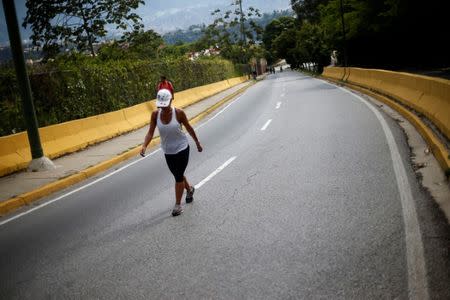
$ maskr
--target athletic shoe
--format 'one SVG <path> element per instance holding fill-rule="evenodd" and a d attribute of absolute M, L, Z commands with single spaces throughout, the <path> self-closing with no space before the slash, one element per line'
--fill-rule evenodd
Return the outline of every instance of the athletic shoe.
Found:
<path fill-rule="evenodd" d="M 180 215 L 183 211 L 183 207 L 180 205 L 175 205 L 172 211 L 172 216 L 175 216 L 173 217 Z"/>
<path fill-rule="evenodd" d="M 195 191 L 195 187 L 192 186 L 189 192 L 188 190 L 186 196 L 185 202 L 186 200 L 186 203 L 190 203 L 194 200 L 193 195 Z"/>

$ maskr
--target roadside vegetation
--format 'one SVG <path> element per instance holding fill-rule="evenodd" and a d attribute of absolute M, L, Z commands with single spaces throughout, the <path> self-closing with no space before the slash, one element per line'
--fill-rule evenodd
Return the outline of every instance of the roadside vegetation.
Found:
<path fill-rule="evenodd" d="M 27 5 L 29 10 L 24 24 L 33 27 L 33 42 L 43 55 L 42 61 L 28 65 L 29 74 L 39 126 L 44 126 L 112 111 L 147 101 L 155 97 L 155 87 L 162 73 L 173 82 L 176 91 L 182 90 L 242 75 L 246 72 L 245 61 L 230 60 L 230 55 L 219 55 L 221 48 L 211 40 L 202 39 L 192 43 L 165 44 L 161 36 L 152 30 L 144 30 L 140 23 L 140 17 L 129 12 L 144 1 L 83 1 L 80 8 L 79 1 L 61 0 L 41 5 L 34 1 L 28 0 Z M 20 96 L 12 63 L 2 64 L 0 71 L 0 136 L 6 135 L 25 130 L 25 123 L 22 117 Z M 120 39 L 100 43 L 106 32 L 106 26 L 114 26 L 126 30 Z M 119 10 L 115 15 L 111 15 L 111 11 Z M 199 56 L 191 56 L 196 52 L 200 52 Z M 217 53 L 211 52 L 217 48 Z M 128 28 L 130 21 L 133 25 Z"/>
<path fill-rule="evenodd" d="M 309 62 L 317 64 L 319 71 L 322 67 L 330 64 L 330 58 L 332 51 L 337 51 L 339 65 L 343 65 L 396 70 L 410 70 L 415 71 L 435 69 L 444 69 L 450 67 L 450 37 L 446 31 L 448 27 L 448 19 L 442 1 L 432 0 L 425 2 L 402 0 L 291 0 L 291 5 L 297 16 L 278 18 L 266 26 L 263 36 L 264 47 L 269 53 L 269 64 L 281 58 L 285 58 L 292 67 L 298 68 Z"/>
<path fill-rule="evenodd" d="M 140 16 L 132 12 L 145 1 L 137 0 L 127 0 L 83 1 L 61 0 L 43 3 L 27 0 L 27 15 L 22 25 L 32 29 L 33 53 L 39 53 L 41 59 L 28 62 L 28 69 L 39 126 L 45 126 L 117 110 L 155 98 L 155 87 L 162 73 L 173 82 L 176 91 L 182 90 L 250 73 L 249 63 L 251 59 L 259 59 L 267 56 L 267 52 L 259 43 L 265 26 L 274 18 L 294 14 L 290 10 L 261 15 L 256 8 L 241 9 L 239 1 L 230 1 L 230 11 L 212 11 L 215 18 L 213 24 L 193 26 L 187 31 L 197 36 L 183 38 L 178 30 L 178 40 L 173 43 L 166 42 L 162 36 L 150 29 L 144 30 Z M 20 96 L 12 63 L 0 64 L 0 137 L 25 130 L 25 122 L 22 117 Z M 122 37 L 106 41 L 107 29 L 122 30 Z"/>
<path fill-rule="evenodd" d="M 255 63 L 266 60 L 270 66 L 284 59 L 295 69 L 308 67 L 310 72 L 321 72 L 323 67 L 329 65 L 332 52 L 337 53 L 337 65 L 341 65 L 402 70 L 428 70 L 450 66 L 450 44 L 445 13 L 440 0 L 430 0 L 425 3 L 403 0 L 291 0 L 292 10 L 261 14 L 257 8 L 241 6 L 242 0 L 230 0 L 229 10 L 212 12 L 215 21 L 208 25 L 194 25 L 185 31 L 180 30 L 164 37 L 150 29 L 144 30 L 139 16 L 133 13 L 134 9 L 145 2 L 140 0 L 127 0 L 83 1 L 61 0 L 43 3 L 27 0 L 28 13 L 22 25 L 31 27 L 33 34 L 31 38 L 35 47 L 33 54 L 40 53 L 43 60 L 28 65 L 39 125 L 44 126 L 116 110 L 152 99 L 155 95 L 155 87 L 160 75 L 164 74 L 172 81 L 177 91 L 249 73 L 254 69 Z M 25 130 L 21 112 L 21 103 L 12 63 L 0 65 L 0 136 Z M 123 31 L 121 38 L 105 41 L 107 27 Z"/>

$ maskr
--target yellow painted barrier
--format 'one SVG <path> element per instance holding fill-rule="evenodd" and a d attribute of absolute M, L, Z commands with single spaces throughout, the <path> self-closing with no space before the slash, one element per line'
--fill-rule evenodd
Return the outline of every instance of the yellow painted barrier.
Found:
<path fill-rule="evenodd" d="M 29 150 L 29 145 L 26 131 L 16 134 L 0 137 L 0 170 L 5 170 L 4 172 L 12 173 L 25 167 L 31 159 L 31 155 Z"/>
<path fill-rule="evenodd" d="M 337 80 L 341 80 L 344 78 L 345 72 L 344 68 L 327 67 L 325 67 L 322 75 L 326 77 L 332 78 Z"/>
<path fill-rule="evenodd" d="M 378 92 L 394 98 L 424 115 L 433 122 L 442 133 L 448 138 L 450 138 L 450 80 L 406 73 L 396 72 L 381 70 L 371 70 L 355 68 L 349 68 L 351 73 L 347 81 L 350 83 L 374 90 Z"/>
<path fill-rule="evenodd" d="M 144 123 L 145 124 L 149 122 L 151 112 L 156 109 L 155 102 L 156 101 L 150 101 L 143 103 L 130 107 L 123 109 L 125 116 L 126 119 L 132 127 L 132 129 L 136 129 L 142 127 Z"/>
<path fill-rule="evenodd" d="M 83 148 L 144 126 L 149 123 L 151 113 L 155 108 L 155 100 L 151 100 L 137 105 L 116 111 L 86 118 L 48 126 L 39 129 L 42 144 L 45 155 L 51 158 L 54 158 L 83 149 Z M 0 177 L 26 168 L 31 160 L 31 156 L 29 148 L 29 144 L 26 132 L 0 137 Z M 230 79 L 182 91 L 175 93 L 174 105 L 178 107 L 186 107 L 247 80 L 245 76 Z"/>
<path fill-rule="evenodd" d="M 448 140 L 450 137 L 450 80 L 407 73 L 373 69 L 330 67 L 332 68 L 325 68 L 322 75 L 332 79 L 336 79 L 336 75 L 344 72 L 347 74 L 343 81 L 358 87 L 365 88 L 390 97 L 411 108 L 417 112 L 426 116 Z M 417 118 L 412 121 L 419 130 L 434 149 L 441 166 L 445 169 L 450 168 L 450 163 L 449 152 L 430 130 L 426 131 L 424 124 L 418 124 L 420 119 Z M 409 120 L 413 117 L 408 116 Z"/>

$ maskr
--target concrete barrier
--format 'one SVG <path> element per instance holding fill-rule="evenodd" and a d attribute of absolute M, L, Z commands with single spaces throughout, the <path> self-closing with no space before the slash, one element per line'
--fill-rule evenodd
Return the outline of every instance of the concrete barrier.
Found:
<path fill-rule="evenodd" d="M 430 77 L 412 74 L 380 70 L 371 70 L 356 68 L 350 68 L 350 73 L 347 82 L 368 88 L 396 99 L 420 113 L 424 115 L 435 124 L 438 129 L 448 138 L 450 138 L 450 80 Z"/>
<path fill-rule="evenodd" d="M 116 111 L 81 119 L 39 128 L 40 135 L 44 153 L 47 157 L 54 158 L 80 150 L 90 145 L 107 140 L 113 137 L 142 127 L 149 123 L 151 113 L 155 108 L 155 100 L 151 100 L 137 105 Z M 31 156 L 28 141 L 27 132 L 21 132 L 16 134 L 0 137 L 0 177 L 26 168 L 31 160 Z M 203 99 L 211 96 L 247 80 L 245 76 L 230 79 L 182 91 L 175 93 L 174 105 L 182 108 L 193 104 Z"/>
<path fill-rule="evenodd" d="M 394 99 L 428 118 L 447 139 L 450 139 L 450 80 L 407 73 L 373 69 L 349 68 L 328 67 L 324 69 L 323 76 L 336 80 L 336 74 L 345 73 L 343 81 L 353 85 L 371 90 Z M 438 159 L 443 168 L 449 168 L 449 156 L 448 152 L 442 144 L 439 149 Z M 426 135 L 425 139 L 432 142 L 431 146 L 437 149 L 438 138 Z M 422 134 L 425 130 L 419 130 Z"/>
<path fill-rule="evenodd" d="M 324 68 L 323 73 L 322 75 L 326 77 L 332 78 L 338 80 L 343 80 L 343 79 L 345 75 L 345 70 L 344 68 L 328 67 L 326 68 Z"/>

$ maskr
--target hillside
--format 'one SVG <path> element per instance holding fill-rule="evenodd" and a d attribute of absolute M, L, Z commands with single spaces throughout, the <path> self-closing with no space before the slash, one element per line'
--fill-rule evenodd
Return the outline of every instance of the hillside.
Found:
<path fill-rule="evenodd" d="M 163 36 L 164 41 L 169 44 L 175 44 L 180 42 L 184 43 L 188 43 L 193 42 L 199 39 L 202 35 L 202 29 L 206 28 L 203 23 L 202 25 L 192 25 L 187 29 L 184 30 L 180 29 L 166 33 Z M 293 10 L 284 10 L 282 11 L 274 11 L 271 13 L 264 13 L 262 17 L 254 20 L 256 23 L 263 28 L 271 21 L 282 16 L 293 15 Z"/>
<path fill-rule="evenodd" d="M 194 1 L 176 0 L 147 0 L 145 5 L 140 7 L 137 12 L 141 17 L 146 29 L 152 29 L 162 34 L 180 29 L 184 30 L 189 28 L 192 24 L 209 24 L 212 20 L 211 12 L 217 8 L 226 9 L 230 7 L 232 0 L 198 0 Z M 290 0 L 273 0 L 269 1 L 263 0 L 243 0 L 244 8 L 250 6 L 260 9 L 261 12 L 271 12 L 275 10 L 281 10 L 290 9 Z M 5 19 L 2 5 L 0 5 L 0 46 L 4 45 L 9 39 L 8 38 Z M 15 0 L 19 23 L 22 22 L 26 14 L 25 0 Z M 21 33 L 24 40 L 28 39 L 30 35 L 30 30 L 21 28 Z M 110 31 L 110 36 L 118 34 Z"/>

